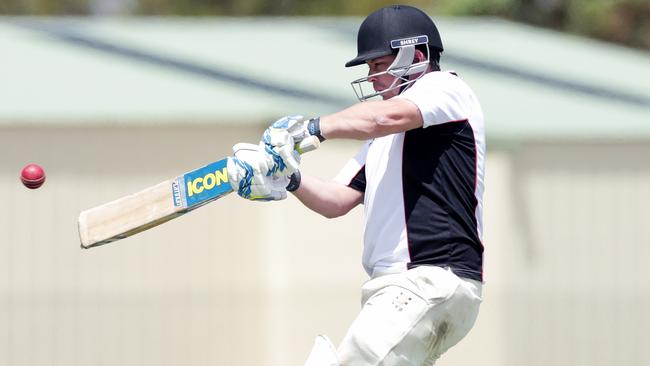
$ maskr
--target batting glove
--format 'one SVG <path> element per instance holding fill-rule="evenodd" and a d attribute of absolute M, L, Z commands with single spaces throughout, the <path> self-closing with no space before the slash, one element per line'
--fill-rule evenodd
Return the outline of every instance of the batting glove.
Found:
<path fill-rule="evenodd" d="M 302 116 L 296 115 L 281 118 L 272 124 L 264 133 L 261 141 L 266 147 L 266 152 L 273 156 L 278 166 L 281 167 L 280 172 L 285 173 L 285 165 L 289 175 L 298 171 L 300 162 L 299 155 L 296 151 L 296 145 L 309 136 L 316 135 L 321 142 L 325 139 L 320 132 L 320 118 L 314 118 L 304 122 Z"/>
<path fill-rule="evenodd" d="M 266 201 L 279 200 L 285 199 L 287 195 L 286 187 L 289 182 L 289 177 L 278 174 L 272 174 L 280 170 L 273 157 L 265 152 L 261 146 L 250 144 L 241 143 L 233 146 L 234 156 L 228 159 L 227 169 L 229 181 L 233 189 L 237 191 L 238 195 L 246 199 Z"/>

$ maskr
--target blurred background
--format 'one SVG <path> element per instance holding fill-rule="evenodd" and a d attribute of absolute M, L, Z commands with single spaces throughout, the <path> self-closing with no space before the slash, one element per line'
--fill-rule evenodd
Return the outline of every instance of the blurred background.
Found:
<path fill-rule="evenodd" d="M 364 67 L 345 69 L 342 64 L 356 55 L 356 31 L 364 16 L 389 1 L 243 0 L 0 0 L 0 189 L 4 192 L 0 223 L 0 365 L 302 365 L 317 333 L 328 334 L 337 344 L 360 308 L 359 289 L 367 277 L 360 266 L 362 207 L 339 219 L 328 220 L 306 210 L 293 197 L 278 203 L 251 203 L 232 195 L 164 225 L 112 245 L 81 251 L 75 222 L 80 211 L 136 191 L 230 154 L 231 145 L 241 141 L 256 142 L 268 123 L 286 114 L 323 115 L 356 103 L 349 82 L 367 73 Z M 404 2 L 424 8 L 438 24 L 445 46 L 441 67 L 456 70 L 479 95 L 487 120 L 488 150 L 485 202 L 485 300 L 475 327 L 468 337 L 441 358 L 438 365 L 650 365 L 650 356 L 644 340 L 650 325 L 650 130 L 650 4 L 640 0 L 449 0 Z M 330 141 L 302 160 L 304 172 L 331 179 L 363 143 L 356 141 Z M 49 177 L 43 187 L 31 192 L 19 183 L 19 170 L 29 162 L 41 163 Z"/>

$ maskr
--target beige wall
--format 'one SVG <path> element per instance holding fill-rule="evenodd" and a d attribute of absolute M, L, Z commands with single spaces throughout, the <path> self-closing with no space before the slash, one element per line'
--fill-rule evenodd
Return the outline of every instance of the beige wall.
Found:
<path fill-rule="evenodd" d="M 337 220 L 326 220 L 306 210 L 293 198 L 279 203 L 252 203 L 230 196 L 158 228 L 108 246 L 84 251 L 79 248 L 75 222 L 79 211 L 145 187 L 228 154 L 231 145 L 241 140 L 255 141 L 261 128 L 189 127 L 112 128 L 0 129 L 0 189 L 4 192 L 5 208 L 0 214 L 0 365 L 301 365 L 316 333 L 324 333 L 339 341 L 359 307 L 358 290 L 365 277 L 360 265 L 361 209 Z M 626 365 L 650 363 L 650 357 L 643 349 L 644 330 L 650 329 L 650 291 L 647 284 L 649 252 L 650 144 L 538 145 L 508 151 L 495 149 L 489 154 L 486 200 L 486 274 L 485 301 L 477 325 L 468 338 L 442 358 L 439 365 L 463 365 L 471 362 L 486 365 Z M 330 178 L 360 144 L 328 142 L 317 152 L 304 158 L 304 171 Z M 45 166 L 49 178 L 42 190 L 28 191 L 18 181 L 19 168 L 32 160 Z"/>
<path fill-rule="evenodd" d="M 585 143 L 579 146 L 565 144 L 533 145 L 512 156 L 510 181 L 513 197 L 509 202 L 514 213 L 511 228 L 518 239 L 506 250 L 512 258 L 504 262 L 510 275 L 504 280 L 503 311 L 508 314 L 504 335 L 513 351 L 508 353 L 510 364 L 543 365 L 553 364 L 574 365 L 633 365 L 650 364 L 650 356 L 645 341 L 650 325 L 650 266 L 650 143 L 607 144 Z"/>

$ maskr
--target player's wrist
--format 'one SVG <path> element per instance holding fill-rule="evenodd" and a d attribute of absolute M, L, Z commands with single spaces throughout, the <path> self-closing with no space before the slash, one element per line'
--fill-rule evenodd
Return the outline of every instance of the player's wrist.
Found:
<path fill-rule="evenodd" d="M 327 139 L 322 135 L 320 127 L 320 117 L 316 117 L 307 121 L 307 130 L 309 134 L 317 137 L 318 138 L 320 142 L 322 142 Z"/>
<path fill-rule="evenodd" d="M 301 182 L 301 176 L 300 171 L 295 171 L 290 177 L 289 183 L 286 187 L 287 192 L 292 192 L 296 191 L 299 187 Z"/>

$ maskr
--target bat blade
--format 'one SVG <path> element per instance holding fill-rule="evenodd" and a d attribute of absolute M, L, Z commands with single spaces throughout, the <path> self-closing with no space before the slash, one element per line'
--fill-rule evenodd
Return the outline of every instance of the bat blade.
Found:
<path fill-rule="evenodd" d="M 229 158 L 225 158 L 138 192 L 99 206 L 81 212 L 78 221 L 79 234 L 82 248 L 86 249 L 110 243 L 133 235 L 159 225 L 213 201 L 228 194 L 233 191 L 228 180 L 227 163 Z M 319 139 L 315 136 L 309 136 L 293 147 L 300 155 L 317 149 L 320 145 Z"/>
<path fill-rule="evenodd" d="M 144 190 L 82 212 L 79 217 L 78 223 L 80 239 L 82 248 L 89 248 L 98 246 L 122 239 L 159 225 L 230 193 L 232 189 L 228 181 L 227 162 L 226 158 L 186 173 L 173 179 L 165 181 Z"/>

